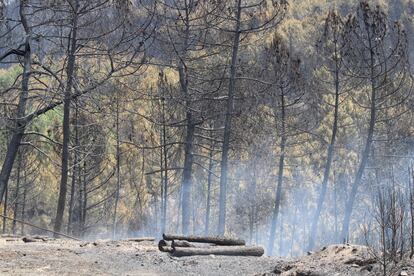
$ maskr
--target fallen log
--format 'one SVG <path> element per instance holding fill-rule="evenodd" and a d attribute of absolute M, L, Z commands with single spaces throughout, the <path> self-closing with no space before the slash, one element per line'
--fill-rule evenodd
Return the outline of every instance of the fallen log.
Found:
<path fill-rule="evenodd" d="M 8 242 L 13 242 L 20 241 L 20 238 L 6 238 L 5 241 Z"/>
<path fill-rule="evenodd" d="M 160 240 L 158 244 L 158 247 L 161 252 L 167 252 L 171 253 L 173 250 L 171 246 L 171 242 L 168 242 L 164 240 Z"/>
<path fill-rule="evenodd" d="M 46 240 L 40 239 L 29 237 L 24 237 L 22 238 L 23 242 L 27 243 L 34 242 L 43 242 Z"/>
<path fill-rule="evenodd" d="M 184 240 L 189 242 L 208 243 L 212 243 L 217 245 L 230 246 L 241 246 L 246 244 L 244 240 L 240 239 L 231 238 L 222 236 L 195 236 L 191 235 L 187 236 L 181 235 L 167 234 L 163 234 L 163 239 L 166 240 L 170 241 L 177 240 Z"/>
<path fill-rule="evenodd" d="M 21 238 L 21 236 L 20 235 L 10 234 L 2 234 L 1 237 L 4 238 Z"/>
<path fill-rule="evenodd" d="M 257 246 L 214 246 L 212 247 L 202 247 L 204 248 L 196 247 L 178 247 L 172 248 L 171 254 L 176 257 L 190 256 L 201 255 L 215 255 L 238 256 L 254 256 L 261 257 L 264 253 L 264 248 Z"/>
<path fill-rule="evenodd" d="M 171 244 L 172 249 L 173 248 L 178 247 L 198 247 L 195 245 L 190 243 L 190 242 L 183 240 L 173 240 Z"/>
<path fill-rule="evenodd" d="M 128 238 L 125 240 L 123 241 L 138 242 L 151 241 L 155 241 L 155 238 L 153 237 L 139 237 L 137 238 Z"/>

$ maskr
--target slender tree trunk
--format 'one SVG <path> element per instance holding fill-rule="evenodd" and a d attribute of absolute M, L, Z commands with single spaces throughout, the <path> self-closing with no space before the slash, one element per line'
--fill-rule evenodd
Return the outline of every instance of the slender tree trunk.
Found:
<path fill-rule="evenodd" d="M 409 179 L 408 186 L 409 184 L 409 195 L 410 221 L 411 227 L 410 240 L 411 244 L 410 245 L 411 249 L 410 253 L 410 257 L 411 259 L 414 255 L 414 167 L 410 166 L 409 169 L 408 175 Z"/>
<path fill-rule="evenodd" d="M 163 212 L 164 200 L 164 171 L 164 158 L 163 151 L 164 149 L 162 145 L 163 145 L 163 139 L 162 135 L 163 135 L 162 129 L 161 127 L 160 136 L 160 153 L 159 151 L 160 157 L 160 189 L 161 207 L 161 217 L 160 226 L 161 224 L 160 231 L 161 236 L 163 233 L 163 226 L 164 216 Z"/>
<path fill-rule="evenodd" d="M 78 6 L 79 5 L 78 0 L 75 0 L 75 9 L 73 13 L 72 29 L 70 34 L 69 43 L 69 51 L 68 62 L 66 70 L 67 76 L 67 81 L 64 96 L 64 105 L 63 122 L 62 126 L 63 130 L 62 162 L 60 187 L 59 188 L 59 194 L 54 229 L 55 232 L 61 232 L 66 201 L 67 186 L 69 166 L 69 154 L 70 132 L 70 123 L 71 93 L 74 82 L 74 74 L 76 59 L 77 36 Z"/>
<path fill-rule="evenodd" d="M 32 61 L 30 41 L 31 37 L 31 29 L 28 24 L 24 11 L 27 4 L 28 4 L 28 0 L 21 0 L 19 10 L 20 18 L 26 35 L 24 52 L 23 65 L 22 90 L 20 94 L 16 113 L 16 117 L 13 126 L 11 137 L 7 149 L 5 159 L 2 166 L 0 174 L 0 203 L 2 202 L 8 183 L 15 159 L 17 155 L 20 144 L 23 138 L 25 129 L 27 122 L 25 118 L 27 102 L 29 90 L 29 83 L 31 72 Z"/>
<path fill-rule="evenodd" d="M 184 154 L 184 166 L 182 180 L 182 230 L 183 234 L 188 234 L 189 230 L 191 213 L 191 196 L 192 176 L 193 154 L 193 146 L 195 127 L 191 107 L 191 101 L 188 89 L 188 77 L 187 68 L 183 61 L 185 61 L 187 57 L 187 53 L 189 46 L 190 25 L 189 16 L 189 7 L 187 6 L 185 10 L 185 22 L 183 54 L 178 67 L 181 91 L 185 98 L 186 116 L 187 129 L 186 130 Z"/>
<path fill-rule="evenodd" d="M 28 186 L 27 179 L 27 174 L 26 170 L 23 170 L 23 197 L 21 213 L 21 220 L 24 221 L 25 221 L 26 201 L 27 195 L 27 184 Z M 24 224 L 21 224 L 21 235 L 25 234 L 24 233 Z M 25 164 L 27 164 L 26 162 Z"/>
<path fill-rule="evenodd" d="M 268 247 L 268 255 L 272 255 L 273 251 L 274 244 L 276 231 L 277 221 L 279 213 L 280 206 L 282 193 L 283 175 L 284 171 L 284 165 L 286 142 L 287 141 L 285 121 L 286 120 L 285 107 L 285 99 L 284 92 L 282 89 L 281 96 L 281 136 L 280 153 L 279 164 L 277 185 L 275 195 L 275 203 L 274 205 L 270 231 Z"/>
<path fill-rule="evenodd" d="M 325 166 L 321 188 L 316 210 L 312 222 L 310 233 L 308 248 L 309 251 L 312 250 L 315 244 L 315 240 L 317 235 L 317 229 L 320 216 L 326 196 L 331 168 L 333 158 L 334 154 L 334 150 L 336 139 L 338 127 L 339 107 L 340 88 L 339 77 L 339 67 L 338 60 L 336 60 L 335 67 L 335 96 L 334 115 L 334 119 L 330 143 L 328 147 L 327 157 L 326 161 Z M 337 51 L 335 46 L 335 56 L 339 56 L 338 55 Z"/>
<path fill-rule="evenodd" d="M 18 159 L 17 175 L 16 184 L 16 188 L 14 197 L 14 201 L 13 214 L 14 219 L 17 219 L 18 209 L 20 203 L 19 202 L 20 197 L 21 171 L 22 162 L 21 157 L 21 152 L 19 152 L 17 157 Z M 13 234 L 16 234 L 16 220 L 13 220 L 12 226 L 12 230 Z"/>
<path fill-rule="evenodd" d="M 114 213 L 113 217 L 112 234 L 112 238 L 114 239 L 116 238 L 117 230 L 117 212 L 119 200 L 121 182 L 120 181 L 120 153 L 119 122 L 119 94 L 117 94 L 116 97 L 116 182 L 117 180 L 116 187 L 115 198 Z"/>
<path fill-rule="evenodd" d="M 196 233 L 196 228 L 197 230 L 196 225 L 197 227 L 196 223 L 197 213 L 196 208 L 196 204 L 195 204 L 197 199 L 196 198 L 196 194 L 194 191 L 192 194 L 192 223 L 193 233 Z"/>
<path fill-rule="evenodd" d="M 78 106 L 76 101 L 75 103 L 75 114 L 74 123 L 75 141 L 75 145 L 73 162 L 72 175 L 72 179 L 70 197 L 69 205 L 68 220 L 67 233 L 69 234 L 74 231 L 73 230 L 73 217 L 75 201 L 76 189 L 76 184 L 78 169 L 78 161 L 79 163 L 78 154 L 79 139 L 78 126 Z"/>
<path fill-rule="evenodd" d="M 181 182 L 180 192 L 179 190 L 178 198 L 178 202 L 177 215 L 176 232 L 177 233 L 179 233 L 179 229 L 181 224 L 180 223 L 180 216 L 182 209 L 182 197 L 183 189 L 182 184 Z"/>
<path fill-rule="evenodd" d="M 81 211 L 82 209 L 82 216 L 81 214 L 82 219 L 81 226 L 81 235 L 83 235 L 85 231 L 85 228 L 87 216 L 87 206 L 88 200 L 87 181 L 87 165 L 85 160 L 83 163 L 83 175 L 81 183 L 82 183 L 83 196 L 82 201 L 82 206 Z"/>
<path fill-rule="evenodd" d="M 295 205 L 294 209 L 293 220 L 291 233 L 290 250 L 290 257 L 293 257 L 293 250 L 296 233 L 297 223 L 297 211 L 298 209 Z"/>
<path fill-rule="evenodd" d="M 240 41 L 241 16 L 242 8 L 242 0 L 237 0 L 236 8 L 237 6 L 236 19 L 236 24 L 234 32 L 234 36 L 232 50 L 232 55 L 230 67 L 230 74 L 228 94 L 226 109 L 223 139 L 221 160 L 220 164 L 221 168 L 220 183 L 219 212 L 218 234 L 222 235 L 225 233 L 226 217 L 227 184 L 228 166 L 228 156 L 230 144 L 231 128 L 231 124 L 234 107 L 234 99 L 236 80 L 237 61 Z"/>
<path fill-rule="evenodd" d="M 213 154 L 214 148 L 211 148 L 209 154 L 209 164 L 208 168 L 207 187 L 207 191 L 206 208 L 205 227 L 204 233 L 207 235 L 209 234 L 210 219 L 211 205 L 211 193 L 212 179 L 213 161 Z"/>
<path fill-rule="evenodd" d="M 333 189 L 334 199 L 334 241 L 337 241 L 338 239 L 338 204 L 337 199 L 338 201 L 337 192 L 337 183 L 336 174 L 334 170 L 334 181 L 333 179 L 334 185 Z"/>
<path fill-rule="evenodd" d="M 352 185 L 351 192 L 346 205 L 345 209 L 345 213 L 342 230 L 340 238 L 344 241 L 348 239 L 349 229 L 352 212 L 354 203 L 361 180 L 366 166 L 369 158 L 369 154 L 371 149 L 375 127 L 376 119 L 376 84 L 375 61 L 374 54 L 371 43 L 371 38 L 369 38 L 370 58 L 370 65 L 371 71 L 370 75 L 371 89 L 371 95 L 370 118 L 368 132 L 365 145 L 360 163 L 354 181 Z"/>
<path fill-rule="evenodd" d="M 250 208 L 250 213 L 249 232 L 249 240 L 251 244 L 253 240 L 253 238 L 254 228 L 257 217 L 256 218 L 256 213 L 257 205 L 256 198 L 257 182 L 256 175 L 254 172 L 253 178 L 252 176 L 251 183 L 250 196 L 252 197 L 250 203 L 249 202 Z"/>
<path fill-rule="evenodd" d="M 81 236 L 82 231 L 83 211 L 83 194 L 84 194 L 82 177 L 83 171 L 83 167 L 80 162 L 77 167 L 78 171 L 78 178 L 77 182 L 78 184 L 78 188 L 77 199 L 78 203 L 76 211 L 77 215 L 77 236 Z M 83 155 L 81 151 L 79 154 L 79 158 L 81 161 L 84 157 L 84 153 Z M 78 145 L 80 146 L 80 141 L 78 141 Z"/>
<path fill-rule="evenodd" d="M 165 107 L 165 100 L 162 96 L 162 119 L 163 123 L 162 130 L 162 153 L 161 160 L 163 160 L 161 167 L 164 172 L 162 177 L 163 183 L 162 182 L 163 188 L 163 197 L 162 214 L 161 233 L 165 233 L 168 214 L 167 216 L 168 200 L 168 163 L 167 138 L 166 128 Z"/>
<path fill-rule="evenodd" d="M 191 199 L 192 173 L 193 155 L 192 150 L 193 152 L 193 145 L 195 126 L 191 123 L 187 125 L 187 129 L 185 147 L 185 155 L 183 175 L 183 183 L 182 187 L 183 191 L 182 196 L 182 230 L 183 234 L 188 234 L 189 230 L 190 223 L 191 205 Z M 190 112 L 188 112 L 187 117 L 187 121 L 192 120 Z"/>
<path fill-rule="evenodd" d="M 7 184 L 4 197 L 3 212 L 3 220 L 2 231 L 4 235 L 6 232 L 6 228 L 7 220 L 6 220 L 8 204 L 8 194 L 9 188 Z"/>
<path fill-rule="evenodd" d="M 284 254 L 284 228 L 283 226 L 284 222 L 284 218 L 283 211 L 280 215 L 280 223 L 279 243 L 279 256 L 283 256 Z"/>

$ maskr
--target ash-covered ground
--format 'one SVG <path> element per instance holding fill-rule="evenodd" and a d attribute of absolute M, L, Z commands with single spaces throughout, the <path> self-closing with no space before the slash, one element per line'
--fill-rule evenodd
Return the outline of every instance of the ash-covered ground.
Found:
<path fill-rule="evenodd" d="M 160 252 L 154 242 L 114 241 L 99 240 L 94 242 L 80 242 L 62 239 L 48 239 L 44 241 L 24 243 L 21 238 L 0 238 L 0 275 L 223 275 L 227 276 L 234 275 L 282 275 L 311 276 L 324 275 L 328 276 L 357 275 L 382 275 L 380 264 L 373 256 L 367 247 L 354 245 L 332 245 L 310 255 L 296 259 L 285 259 L 274 257 L 249 257 L 211 256 L 172 257 L 167 253 Z M 414 261 L 407 260 L 398 264 L 389 275 L 414 275 Z"/>

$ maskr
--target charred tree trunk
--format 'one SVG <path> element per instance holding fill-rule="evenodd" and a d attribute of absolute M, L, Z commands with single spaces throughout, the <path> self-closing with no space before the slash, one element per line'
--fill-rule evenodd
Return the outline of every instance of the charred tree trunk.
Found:
<path fill-rule="evenodd" d="M 185 155 L 183 175 L 182 196 L 182 230 L 183 234 L 188 234 L 189 232 L 191 212 L 191 194 L 192 178 L 191 180 L 192 175 L 193 155 L 192 150 L 193 152 L 193 144 L 195 127 L 192 123 L 192 116 L 189 111 L 187 114 L 187 129 L 185 145 Z"/>
<path fill-rule="evenodd" d="M 207 181 L 207 191 L 206 208 L 205 227 L 204 233 L 206 234 L 204 235 L 208 235 L 209 231 L 210 222 L 211 202 L 211 192 L 212 180 L 213 160 L 213 152 L 214 148 L 212 148 L 210 149 L 209 158 L 208 174 Z"/>
<path fill-rule="evenodd" d="M 4 235 L 6 232 L 6 226 L 7 222 L 6 218 L 7 216 L 8 200 L 8 193 L 9 189 L 7 184 L 4 197 L 3 210 L 3 218 L 2 231 Z"/>
<path fill-rule="evenodd" d="M 27 102 L 29 91 L 29 83 L 31 72 L 32 61 L 30 41 L 31 37 L 31 29 L 27 21 L 25 13 L 25 8 L 28 4 L 28 0 L 21 0 L 19 9 L 20 19 L 24 29 L 26 37 L 25 41 L 23 61 L 22 89 L 20 94 L 12 130 L 11 138 L 8 145 L 5 158 L 0 174 L 0 204 L 2 201 L 5 193 L 16 156 L 20 145 L 24 135 L 25 128 L 27 124 L 27 120 L 25 119 Z"/>
<path fill-rule="evenodd" d="M 234 107 L 234 101 L 236 80 L 237 62 L 240 40 L 241 19 L 242 5 L 242 0 L 237 0 L 236 6 L 237 10 L 235 19 L 236 23 L 232 48 L 232 55 L 230 67 L 230 75 L 228 93 L 227 97 L 225 118 L 223 139 L 221 160 L 220 165 L 221 166 L 220 183 L 219 213 L 218 234 L 222 235 L 225 233 L 226 215 L 227 186 L 228 164 L 228 157 L 230 144 L 231 128 L 232 118 Z"/>
<path fill-rule="evenodd" d="M 166 125 L 165 108 L 165 98 L 161 96 L 162 121 L 163 122 L 162 129 L 162 152 L 161 161 L 164 160 L 161 163 L 163 174 L 162 178 L 163 182 L 162 184 L 163 188 L 163 197 L 162 212 L 161 233 L 164 233 L 166 230 L 167 219 L 168 197 L 168 162 L 167 139 Z"/>
<path fill-rule="evenodd" d="M 21 216 L 21 220 L 25 220 L 26 203 L 27 193 L 27 184 L 28 186 L 27 179 L 27 174 L 26 170 L 23 170 L 23 176 L 24 174 L 23 181 L 23 198 L 22 203 Z M 21 228 L 20 230 L 22 236 L 24 233 L 24 224 L 21 224 Z"/>
<path fill-rule="evenodd" d="M 275 193 L 275 203 L 274 205 L 270 231 L 268 247 L 268 255 L 272 255 L 273 251 L 274 244 L 276 231 L 277 221 L 279 213 L 280 206 L 282 193 L 283 175 L 284 171 L 284 165 L 286 145 L 287 138 L 286 131 L 286 121 L 285 98 L 283 89 L 282 88 L 281 95 L 281 136 L 280 153 L 278 173 L 278 178 L 277 185 Z"/>
<path fill-rule="evenodd" d="M 328 147 L 327 155 L 321 188 L 320 193 L 317 204 L 316 210 L 312 222 L 308 247 L 308 250 L 312 250 L 315 244 L 315 239 L 316 239 L 318 223 L 325 199 L 327 191 L 332 162 L 334 154 L 334 150 L 336 139 L 338 127 L 339 107 L 340 87 L 339 78 L 339 68 L 338 59 L 336 59 L 335 70 L 335 93 L 334 116 L 334 120 L 332 128 L 332 132 L 329 146 Z M 335 46 L 335 56 L 339 55 L 338 51 Z"/>
<path fill-rule="evenodd" d="M 376 121 L 376 94 L 377 86 L 376 82 L 375 63 L 375 59 L 373 50 L 371 43 L 371 38 L 368 38 L 370 51 L 370 64 L 371 72 L 370 76 L 371 92 L 370 118 L 368 132 L 364 148 L 359 166 L 353 183 L 351 188 L 351 192 L 347 201 L 345 209 L 345 213 L 341 235 L 341 240 L 343 241 L 348 240 L 349 229 L 351 217 L 353 209 L 354 202 L 357 194 L 366 165 L 367 165 L 372 144 Z"/>
<path fill-rule="evenodd" d="M 117 212 L 119 200 L 120 186 L 121 186 L 120 177 L 120 140 L 119 135 L 120 137 L 119 130 L 119 91 L 116 96 L 116 186 L 115 197 L 114 212 L 113 216 L 112 233 L 112 238 L 114 239 L 116 238 L 117 230 Z"/>
<path fill-rule="evenodd" d="M 193 143 L 194 139 L 195 125 L 193 121 L 193 117 L 191 105 L 191 101 L 188 89 L 188 74 L 186 65 L 184 63 L 187 58 L 187 53 L 189 46 L 190 25 L 189 12 L 190 7 L 186 5 L 185 10 L 185 17 L 184 22 L 185 26 L 184 35 L 183 52 L 178 69 L 179 73 L 179 79 L 182 93 L 185 99 L 186 117 L 186 131 L 184 151 L 184 166 L 182 180 L 182 230 L 183 234 L 188 234 L 190 225 L 191 209 L 191 195 L 192 177 L 193 155 Z"/>
<path fill-rule="evenodd" d="M 68 180 L 69 162 L 70 124 L 71 93 L 74 82 L 74 75 L 76 59 L 77 37 L 78 11 L 79 5 L 78 0 L 75 1 L 72 22 L 72 28 L 69 41 L 69 52 L 67 68 L 66 67 L 67 81 L 64 95 L 63 120 L 62 129 L 63 127 L 62 159 L 61 178 L 59 190 L 59 194 L 56 215 L 54 229 L 55 232 L 60 232 L 61 230 L 66 202 L 67 184 Z"/>
<path fill-rule="evenodd" d="M 75 201 L 76 189 L 76 185 L 78 170 L 78 164 L 79 160 L 78 155 L 79 140 L 78 121 L 78 112 L 79 112 L 78 108 L 77 101 L 75 101 L 75 109 L 74 124 L 75 140 L 74 157 L 73 159 L 72 178 L 70 197 L 69 204 L 68 218 L 67 233 L 69 233 L 73 232 L 73 217 Z"/>
<path fill-rule="evenodd" d="M 250 204 L 249 213 L 250 211 L 249 217 L 250 221 L 249 222 L 249 242 L 252 243 L 253 239 L 254 228 L 257 217 L 256 216 L 256 212 L 257 208 L 256 204 L 256 197 L 257 181 L 255 173 L 254 174 L 251 180 L 250 195 L 252 196 L 251 200 L 249 204 Z"/>
<path fill-rule="evenodd" d="M 20 202 L 19 203 L 20 198 L 20 194 L 21 178 L 21 169 L 22 163 L 21 156 L 21 152 L 18 152 L 18 157 L 17 155 L 18 160 L 17 175 L 16 184 L 16 188 L 14 196 L 13 216 L 14 218 L 12 225 L 12 230 L 13 234 L 16 234 L 16 220 L 14 219 L 17 219 L 18 209 Z"/>

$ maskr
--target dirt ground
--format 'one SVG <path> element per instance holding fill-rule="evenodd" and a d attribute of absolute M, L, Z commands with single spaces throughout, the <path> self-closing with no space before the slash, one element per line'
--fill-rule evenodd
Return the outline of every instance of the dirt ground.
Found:
<path fill-rule="evenodd" d="M 0 275 L 227 275 L 287 275 L 305 276 L 330 275 L 380 275 L 379 264 L 375 263 L 366 248 L 361 246 L 334 245 L 323 249 L 323 250 L 296 260 L 291 260 L 272 257 L 253 257 L 205 256 L 184 257 L 180 258 L 172 257 L 166 253 L 160 252 L 153 242 L 109 241 L 100 240 L 88 243 L 61 239 L 36 242 L 24 243 L 21 238 L 0 238 Z M 392 275 L 414 275 L 413 263 L 408 262 L 399 266 Z"/>
<path fill-rule="evenodd" d="M 0 239 L 0 275 L 253 275 L 272 271 L 278 260 L 274 258 L 211 256 L 173 258 L 167 253 L 160 252 L 153 242 L 114 241 L 99 241 L 89 243 L 66 240 L 54 240 L 43 242 L 35 242 L 25 243 L 20 239 Z"/>

